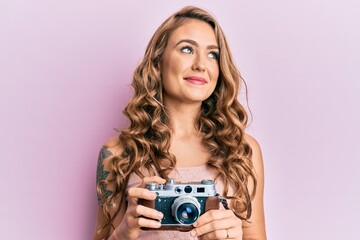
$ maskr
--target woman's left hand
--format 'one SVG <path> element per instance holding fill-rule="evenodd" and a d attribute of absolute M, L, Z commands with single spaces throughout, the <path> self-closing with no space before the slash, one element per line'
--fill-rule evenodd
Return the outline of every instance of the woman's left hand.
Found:
<path fill-rule="evenodd" d="M 231 210 L 210 210 L 203 214 L 199 218 L 193 225 L 195 227 L 190 233 L 192 237 L 198 236 L 202 240 L 225 239 L 231 239 L 242 240 L 243 233 L 242 226 L 242 220 L 237 217 Z"/>

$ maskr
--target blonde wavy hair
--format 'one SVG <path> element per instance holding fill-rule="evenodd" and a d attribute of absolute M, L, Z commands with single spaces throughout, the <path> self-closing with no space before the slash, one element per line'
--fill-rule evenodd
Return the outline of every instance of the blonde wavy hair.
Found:
<path fill-rule="evenodd" d="M 103 210 L 109 221 L 97 229 L 98 239 L 107 239 L 114 219 L 120 210 L 119 202 L 124 201 L 125 191 L 129 176 L 133 172 L 144 178 L 144 173 L 140 170 L 146 168 L 151 175 L 159 174 L 163 178 L 167 179 L 169 174 L 176 167 L 176 157 L 169 152 L 171 133 L 169 126 L 169 119 L 163 104 L 164 100 L 162 84 L 159 68 L 159 63 L 171 35 L 177 28 L 190 19 L 195 19 L 203 21 L 211 25 L 214 30 L 219 48 L 219 66 L 220 72 L 216 88 L 210 97 L 204 101 L 195 123 L 195 127 L 203 135 L 203 143 L 212 155 L 207 166 L 217 170 L 218 176 L 223 179 L 225 188 L 222 196 L 231 200 L 230 208 L 242 219 L 248 220 L 251 215 L 251 201 L 255 195 L 257 183 L 251 159 L 252 155 L 252 150 L 249 144 L 245 142 L 244 137 L 248 119 L 247 113 L 237 98 L 240 84 L 243 80 L 233 61 L 227 41 L 220 26 L 214 17 L 203 9 L 191 6 L 184 8 L 170 16 L 157 30 L 148 44 L 143 60 L 136 69 L 133 76 L 132 86 L 134 90 L 134 95 L 124 110 L 124 114 L 130 119 L 130 126 L 121 131 L 119 137 L 119 143 L 123 151 L 111 159 L 111 169 L 109 169 L 109 178 L 98 182 L 97 190 Z M 104 187 L 109 184 L 115 186 L 113 192 L 109 195 Z M 248 186 L 249 181 L 253 182 L 254 187 L 250 193 Z M 233 192 L 232 196 L 228 195 L 229 186 L 232 186 Z M 112 210 L 117 206 L 116 212 Z"/>

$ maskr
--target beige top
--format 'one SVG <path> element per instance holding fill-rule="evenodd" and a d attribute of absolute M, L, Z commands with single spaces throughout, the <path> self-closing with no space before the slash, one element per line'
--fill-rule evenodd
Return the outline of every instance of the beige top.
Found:
<path fill-rule="evenodd" d="M 179 182 L 200 181 L 204 179 L 212 179 L 214 180 L 217 174 L 215 170 L 211 169 L 206 165 L 202 165 L 194 167 L 180 167 L 176 169 L 170 173 L 169 177 L 174 179 L 175 182 Z M 194 240 L 199 238 L 190 236 L 189 232 L 169 231 L 160 231 L 152 230 L 150 231 L 142 231 L 137 239 L 140 240 L 160 240 L 164 239 L 189 240 Z M 140 177 L 133 173 L 130 176 L 128 184 L 127 189 L 133 187 L 138 187 L 142 181 Z M 223 189 L 223 182 L 219 177 L 215 183 L 216 187 L 216 191 L 222 195 Z M 220 207 L 223 208 L 223 207 L 220 203 Z"/>

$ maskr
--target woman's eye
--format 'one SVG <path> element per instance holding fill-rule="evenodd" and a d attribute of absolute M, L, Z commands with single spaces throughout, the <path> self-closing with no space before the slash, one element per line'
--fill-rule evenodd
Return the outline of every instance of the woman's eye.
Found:
<path fill-rule="evenodd" d="M 181 50 L 184 54 L 185 53 L 189 54 L 193 53 L 193 49 L 191 47 L 187 46 L 186 47 L 182 47 Z"/>
<path fill-rule="evenodd" d="M 209 55 L 209 57 L 214 59 L 218 59 L 219 54 L 216 52 L 210 52 Z"/>

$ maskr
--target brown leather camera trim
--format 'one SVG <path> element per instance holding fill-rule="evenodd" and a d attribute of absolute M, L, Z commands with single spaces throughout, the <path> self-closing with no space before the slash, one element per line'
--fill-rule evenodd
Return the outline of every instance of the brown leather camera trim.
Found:
<path fill-rule="evenodd" d="M 143 199 L 139 199 L 138 202 L 138 204 L 140 204 L 146 207 L 148 207 L 154 209 L 155 209 L 155 200 L 149 200 Z"/>
<path fill-rule="evenodd" d="M 148 230 L 165 231 L 176 231 L 187 232 L 193 229 L 194 227 L 191 225 L 184 225 L 180 226 L 162 226 L 159 228 L 145 228 L 147 227 L 140 228 L 143 230 Z"/>
<path fill-rule="evenodd" d="M 219 203 L 220 205 L 219 198 L 218 196 L 211 196 L 213 197 L 208 197 L 205 204 L 205 212 L 206 212 L 210 210 L 215 210 L 219 209 Z"/>

